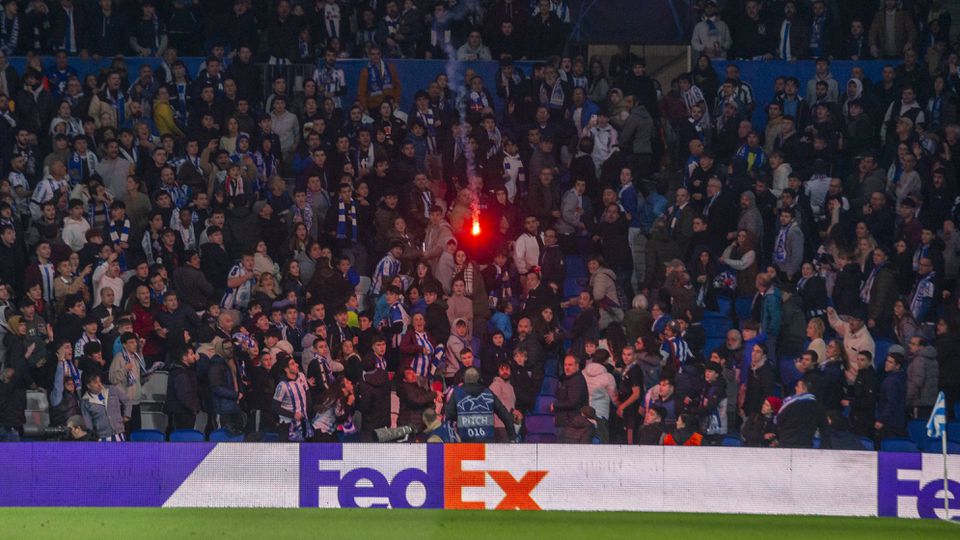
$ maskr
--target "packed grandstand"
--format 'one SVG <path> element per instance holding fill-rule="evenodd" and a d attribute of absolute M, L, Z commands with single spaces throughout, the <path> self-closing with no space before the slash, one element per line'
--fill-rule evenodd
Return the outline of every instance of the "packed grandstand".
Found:
<path fill-rule="evenodd" d="M 82 2 L 4 0 L 0 29 L 0 441 L 36 440 L 163 441 L 464 441 L 916 450 L 941 451 L 924 428 L 939 391 L 945 393 L 950 420 L 960 413 L 960 201 L 958 187 L 960 65 L 943 1 L 698 1 L 691 70 L 666 81 L 648 74 L 646 60 L 624 45 L 612 56 L 576 55 L 567 0 Z M 960 425 L 951 423 L 949 450 L 960 448 Z"/>

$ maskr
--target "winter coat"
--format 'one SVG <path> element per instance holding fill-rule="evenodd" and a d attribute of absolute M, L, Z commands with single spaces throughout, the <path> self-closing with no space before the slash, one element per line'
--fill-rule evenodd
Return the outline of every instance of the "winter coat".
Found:
<path fill-rule="evenodd" d="M 611 402 L 615 397 L 617 392 L 615 379 L 602 364 L 594 363 L 589 363 L 582 371 L 586 384 L 588 392 L 590 405 L 595 411 L 598 418 L 607 419 L 610 417 L 610 406 Z"/>
<path fill-rule="evenodd" d="M 886 373 L 880 388 L 877 412 L 877 421 L 882 422 L 884 436 L 895 435 L 906 435 L 906 374 L 901 370 Z"/>
<path fill-rule="evenodd" d="M 212 414 L 234 414 L 239 412 L 238 399 L 239 382 L 235 388 L 235 371 L 230 368 L 226 360 L 217 353 L 210 358 L 208 377 L 210 386 L 212 409 Z"/>
<path fill-rule="evenodd" d="M 195 414 L 201 410 L 201 400 L 197 372 L 196 368 L 176 362 L 170 370 L 167 387 L 165 408 L 168 414 Z"/>
<path fill-rule="evenodd" d="M 555 425 L 559 427 L 565 427 L 574 423 L 574 419 L 580 416 L 580 409 L 589 403 L 588 390 L 585 377 L 579 372 L 561 380 L 556 391 L 556 401 L 554 405 Z"/>
<path fill-rule="evenodd" d="M 366 433 L 382 427 L 390 427 L 390 405 L 391 393 L 390 382 L 387 372 L 382 369 L 378 369 L 364 374 L 363 379 L 357 386 L 356 409 L 362 413 L 363 419 L 362 431 Z"/>
<path fill-rule="evenodd" d="M 910 407 L 928 407 L 933 406 L 936 400 L 938 388 L 938 375 L 937 352 L 933 346 L 927 345 L 920 350 L 916 355 L 912 355 L 906 370 L 906 404 Z"/>

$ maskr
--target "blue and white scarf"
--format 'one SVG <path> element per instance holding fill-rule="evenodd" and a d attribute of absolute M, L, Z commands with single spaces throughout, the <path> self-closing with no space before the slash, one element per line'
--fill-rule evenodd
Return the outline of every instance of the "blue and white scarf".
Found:
<path fill-rule="evenodd" d="M 808 393 L 801 394 L 797 394 L 784 399 L 781 407 L 777 414 L 776 418 L 777 422 L 781 416 L 788 407 L 793 404 L 798 402 L 807 401 L 815 401 L 815 395 Z"/>
<path fill-rule="evenodd" d="M 358 239 L 358 233 L 357 210 L 355 202 L 351 199 L 348 209 L 342 198 L 338 200 L 338 218 L 336 230 L 336 239 L 341 240 L 347 240 L 347 221 L 349 218 L 351 225 L 351 240 L 356 243 Z"/>
<path fill-rule="evenodd" d="M 792 222 L 786 226 L 781 228 L 778 234 L 774 251 L 774 262 L 781 263 L 785 262 L 787 257 L 786 246 L 788 235 L 793 226 Z"/>
<path fill-rule="evenodd" d="M 393 89 L 392 75 L 388 66 L 381 60 L 378 66 L 374 66 L 372 62 L 368 64 L 367 70 L 368 72 L 368 91 L 371 96 L 375 96 L 382 95 L 385 90 Z"/>
<path fill-rule="evenodd" d="M 861 301 L 868 304 L 871 298 L 871 294 L 875 278 L 881 269 L 885 268 L 886 263 L 874 267 L 862 286 L 860 290 L 860 297 Z"/>
<path fill-rule="evenodd" d="M 411 366 L 418 376 L 426 378 L 434 373 L 439 363 L 439 359 L 443 354 L 443 349 L 442 345 L 434 346 L 429 339 L 426 333 L 415 332 L 415 338 L 421 350 L 415 356 Z"/>

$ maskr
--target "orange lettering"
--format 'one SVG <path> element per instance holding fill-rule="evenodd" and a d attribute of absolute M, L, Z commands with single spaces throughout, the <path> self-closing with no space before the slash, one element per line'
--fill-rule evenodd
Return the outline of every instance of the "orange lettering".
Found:
<path fill-rule="evenodd" d="M 462 461 L 481 461 L 485 459 L 485 448 L 483 444 L 475 443 L 467 443 L 463 444 L 447 444 L 444 448 L 444 508 L 449 509 L 485 509 L 485 503 L 481 501 L 462 501 L 462 487 L 483 487 L 485 483 L 485 475 L 483 471 L 463 471 L 462 466 Z"/>
<path fill-rule="evenodd" d="M 504 497 L 496 507 L 497 510 L 542 510 L 530 495 L 532 491 L 546 475 L 548 471 L 529 471 L 518 481 L 507 471 L 487 471 L 491 477 L 505 493 Z"/>

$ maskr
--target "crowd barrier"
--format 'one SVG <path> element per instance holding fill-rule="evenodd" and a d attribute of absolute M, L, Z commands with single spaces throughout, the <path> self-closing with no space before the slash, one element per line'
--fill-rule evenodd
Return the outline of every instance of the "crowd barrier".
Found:
<path fill-rule="evenodd" d="M 722 84 L 726 77 L 726 65 L 735 63 L 740 71 L 740 78 L 752 86 L 756 106 L 752 118 L 755 129 L 762 130 L 766 123 L 766 106 L 774 99 L 774 83 L 777 76 L 796 77 L 800 82 L 800 95 L 805 96 L 808 81 L 815 77 L 815 60 L 790 61 L 762 61 L 738 60 L 736 61 L 714 61 L 713 66 L 718 76 L 718 82 Z M 831 62 L 830 72 L 838 84 L 838 88 L 841 95 L 846 91 L 846 83 L 850 79 L 851 69 L 855 66 L 863 68 L 865 76 L 874 84 L 880 81 L 884 65 L 898 65 L 902 62 L 898 60 L 885 61 L 875 60 L 856 61 L 844 60 L 835 60 Z M 713 108 L 715 95 L 707 104 Z"/>
<path fill-rule="evenodd" d="M 603 446 L 527 445 L 457 444 L 453 445 L 190 443 L 0 443 L 0 460 L 6 467 L 0 478 L 0 506 L 250 507 L 356 507 L 531 510 L 649 511 L 943 518 L 943 457 L 933 454 L 781 449 Z M 951 479 L 948 484 L 952 518 L 960 521 L 960 483 Z M 65 458 L 85 472 L 64 477 Z M 960 456 L 949 456 L 949 470 L 960 471 Z M 97 475 L 79 465 L 98 462 Z"/>

